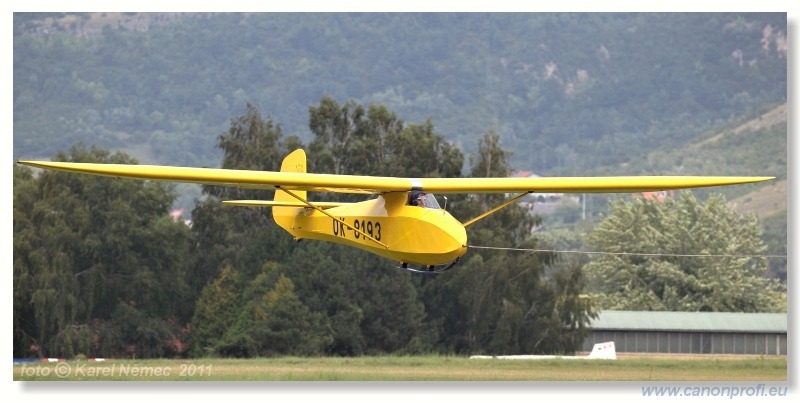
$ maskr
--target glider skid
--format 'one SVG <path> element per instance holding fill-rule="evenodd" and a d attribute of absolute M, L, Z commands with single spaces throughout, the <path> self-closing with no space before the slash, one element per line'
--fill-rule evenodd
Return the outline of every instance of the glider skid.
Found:
<path fill-rule="evenodd" d="M 460 256 L 446 266 L 437 268 L 436 266 L 432 265 L 425 266 L 425 269 L 418 269 L 409 267 L 408 263 L 402 261 L 401 264 L 398 268 L 414 273 L 431 274 L 435 274 L 443 272 L 452 268 L 456 264 L 460 261 Z"/>

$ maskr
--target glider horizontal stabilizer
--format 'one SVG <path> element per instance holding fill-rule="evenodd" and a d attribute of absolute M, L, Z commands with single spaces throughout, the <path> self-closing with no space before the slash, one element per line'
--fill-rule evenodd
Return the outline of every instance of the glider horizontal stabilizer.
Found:
<path fill-rule="evenodd" d="M 286 201 L 277 201 L 255 200 L 227 200 L 222 202 L 222 204 L 238 206 L 274 207 L 297 207 L 310 208 L 308 204 L 297 201 L 298 202 Z M 323 209 L 337 207 L 352 203 L 336 202 L 309 202 L 310 204 Z"/>

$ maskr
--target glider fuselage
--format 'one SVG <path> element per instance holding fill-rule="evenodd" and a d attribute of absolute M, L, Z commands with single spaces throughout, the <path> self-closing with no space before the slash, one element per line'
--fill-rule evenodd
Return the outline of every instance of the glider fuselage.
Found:
<path fill-rule="evenodd" d="M 406 192 L 389 192 L 364 202 L 346 204 L 324 210 L 337 220 L 313 208 L 293 207 L 279 207 L 272 209 L 276 222 L 297 239 L 312 239 L 338 243 L 359 248 L 396 261 L 427 266 L 449 264 L 467 252 L 467 240 L 466 231 L 462 224 L 443 209 L 435 209 L 406 205 L 407 196 Z"/>

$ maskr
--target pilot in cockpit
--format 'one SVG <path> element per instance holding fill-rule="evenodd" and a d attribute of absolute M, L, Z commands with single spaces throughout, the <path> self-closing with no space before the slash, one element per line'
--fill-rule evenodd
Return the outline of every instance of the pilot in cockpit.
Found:
<path fill-rule="evenodd" d="M 426 193 L 419 190 L 413 190 L 408 193 L 408 205 L 412 206 L 416 206 L 436 210 L 441 209 L 440 205 L 439 205 L 435 195 L 431 193 Z"/>
<path fill-rule="evenodd" d="M 426 205 L 426 195 L 424 192 L 418 191 L 412 191 L 409 195 L 409 204 L 413 206 L 425 207 Z"/>
<path fill-rule="evenodd" d="M 415 206 L 431 209 L 440 209 L 438 202 L 434 194 L 430 193 L 426 193 L 419 190 L 414 190 L 409 193 L 408 205 Z"/>

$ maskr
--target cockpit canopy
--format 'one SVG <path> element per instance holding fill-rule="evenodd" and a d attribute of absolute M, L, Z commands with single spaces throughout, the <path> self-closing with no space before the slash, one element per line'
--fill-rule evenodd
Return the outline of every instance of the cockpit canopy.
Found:
<path fill-rule="evenodd" d="M 433 209 L 441 209 L 441 208 L 435 196 L 431 193 L 426 193 L 419 191 L 412 191 L 409 195 L 409 205 L 423 207 Z"/>

